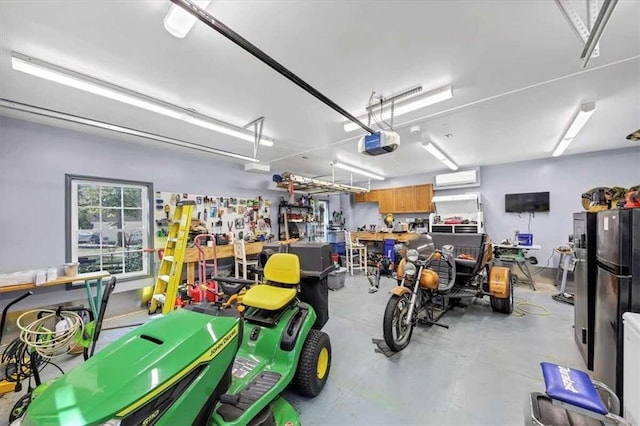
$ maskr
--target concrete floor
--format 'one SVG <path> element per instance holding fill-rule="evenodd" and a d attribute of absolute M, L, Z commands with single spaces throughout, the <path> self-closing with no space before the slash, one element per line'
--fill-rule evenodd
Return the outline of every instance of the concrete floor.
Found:
<path fill-rule="evenodd" d="M 524 300 L 545 306 L 552 314 L 544 316 L 530 314 L 506 316 L 492 312 L 488 300 L 477 300 L 466 308 L 455 308 L 442 319 L 450 328 L 420 326 L 414 331 L 411 343 L 405 350 L 389 358 L 375 351 L 371 338 L 382 339 L 382 316 L 394 280 L 383 279 L 380 292 L 368 295 L 368 283 L 363 275 L 347 276 L 345 288 L 330 292 L 330 319 L 324 329 L 331 337 L 333 356 L 330 376 L 323 392 L 314 399 L 302 398 L 288 391 L 285 396 L 299 411 L 302 425 L 523 425 L 523 409 L 527 393 L 544 389 L 539 365 L 541 361 L 557 362 L 584 369 L 584 364 L 573 339 L 573 306 L 553 301 L 550 295 L 558 291 L 552 286 L 540 284 L 535 292 L 526 287 L 516 287 L 517 301 Z M 19 394 L 6 394 L 0 398 L 0 426 L 6 425 L 9 409 Z M 106 322 L 105 327 L 135 323 L 149 318 L 144 313 Z M 127 332 L 130 328 L 105 331 L 100 337 L 99 348 Z M 79 357 L 60 363 L 65 371 L 82 361 Z M 538 307 L 526 306 L 529 311 L 542 312 Z"/>

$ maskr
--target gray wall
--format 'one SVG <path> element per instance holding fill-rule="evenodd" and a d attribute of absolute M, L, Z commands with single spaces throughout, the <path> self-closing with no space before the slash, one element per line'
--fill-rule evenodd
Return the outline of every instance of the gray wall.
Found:
<path fill-rule="evenodd" d="M 272 222 L 275 226 L 273 230 L 277 233 L 277 200 L 284 193 L 272 190 L 271 174 L 261 175 L 244 172 L 241 165 L 231 165 L 212 155 L 108 137 L 38 124 L 0 116 L 0 272 L 13 272 L 27 269 L 61 265 L 65 262 L 65 173 L 152 182 L 156 191 L 184 192 L 244 197 L 262 195 L 274 202 Z M 25 301 L 25 305 L 52 304 L 83 298 L 84 294 L 81 290 L 42 289 Z M 118 292 L 153 284 L 151 279 L 118 284 Z M 18 294 L 0 294 L 0 304 Z"/>
<path fill-rule="evenodd" d="M 550 213 L 537 213 L 531 220 L 531 231 L 534 235 L 534 243 L 542 246 L 540 253 L 530 253 L 538 258 L 541 266 L 545 266 L 547 261 L 552 255 L 553 248 L 566 243 L 568 236 L 572 231 L 572 213 L 582 210 L 580 195 L 588 189 L 601 186 L 618 186 L 627 187 L 640 184 L 640 147 L 629 149 L 604 151 L 586 154 L 481 167 L 481 186 L 475 188 L 437 191 L 435 195 L 450 195 L 468 192 L 479 192 L 481 196 L 487 231 L 495 242 L 513 236 L 515 230 L 527 233 L 529 214 L 504 213 L 504 194 L 509 193 L 550 191 Z M 350 206 L 349 210 L 350 222 L 357 226 L 365 224 L 381 224 L 381 216 L 378 212 L 377 203 L 357 203 Z M 391 187 L 434 182 L 434 175 L 415 175 L 383 182 L 376 187 Z M 421 215 L 396 215 L 400 220 Z M 548 266 L 555 266 L 558 258 L 551 258 Z"/>

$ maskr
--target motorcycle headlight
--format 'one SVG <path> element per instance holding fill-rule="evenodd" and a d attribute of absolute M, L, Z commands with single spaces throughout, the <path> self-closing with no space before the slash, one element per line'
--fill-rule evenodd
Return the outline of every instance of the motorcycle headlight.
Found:
<path fill-rule="evenodd" d="M 404 272 L 405 276 L 410 277 L 416 276 L 417 270 L 415 265 L 411 263 L 406 263 L 404 266 Z"/>
<path fill-rule="evenodd" d="M 408 261 L 411 262 L 415 262 L 418 260 L 419 256 L 419 255 L 418 251 L 414 249 L 410 249 L 409 251 L 408 249 L 406 256 Z"/>

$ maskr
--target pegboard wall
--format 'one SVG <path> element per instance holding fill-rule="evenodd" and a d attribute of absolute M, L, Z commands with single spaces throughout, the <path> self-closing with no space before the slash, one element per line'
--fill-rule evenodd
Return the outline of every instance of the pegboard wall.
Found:
<path fill-rule="evenodd" d="M 271 201 L 259 196 L 252 198 L 246 198 L 215 196 L 186 193 L 178 193 L 155 191 L 154 198 L 155 248 L 163 247 L 166 243 L 166 232 L 168 228 L 167 218 L 173 217 L 176 203 L 182 200 L 191 200 L 195 202 L 192 218 L 192 226 L 197 225 L 196 220 L 201 221 L 200 226 L 205 226 L 210 234 L 233 234 L 232 239 L 245 238 L 255 235 L 259 232 L 266 233 L 267 236 L 272 234 L 271 218 Z"/>

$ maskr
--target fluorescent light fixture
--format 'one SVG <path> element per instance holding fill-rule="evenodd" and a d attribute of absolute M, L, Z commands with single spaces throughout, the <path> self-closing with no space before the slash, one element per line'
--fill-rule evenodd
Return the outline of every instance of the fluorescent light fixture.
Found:
<path fill-rule="evenodd" d="M 577 113 L 574 117 L 571 123 L 553 152 L 552 156 L 556 157 L 562 155 L 566 149 L 581 130 L 595 110 L 595 102 L 590 102 L 582 105 Z"/>
<path fill-rule="evenodd" d="M 193 114 L 185 117 L 184 121 L 205 128 L 221 133 L 251 142 L 255 142 L 255 134 L 239 129 L 235 129 L 223 124 L 220 124 L 210 119 L 203 118 L 199 118 Z M 262 137 L 260 143 L 262 146 L 273 146 L 273 141 L 269 139 Z"/>
<path fill-rule="evenodd" d="M 404 101 L 399 101 L 394 104 L 394 117 L 402 115 L 448 99 L 452 99 L 452 86 L 448 85 L 431 91 L 424 94 L 408 98 Z M 360 126 L 352 122 L 344 123 L 344 132 L 350 132 L 361 128 Z M 382 116 L 382 120 L 387 120 L 391 118 L 391 106 L 386 104 Z M 380 121 L 380 108 L 378 104 L 371 107 L 374 115 Z M 363 122 L 368 119 L 368 115 L 365 114 L 357 118 Z"/>
<path fill-rule="evenodd" d="M 376 180 L 384 180 L 385 177 L 366 170 L 360 169 L 356 167 L 336 161 L 333 164 L 333 166 L 358 174 L 366 176 Z"/>
<path fill-rule="evenodd" d="M 178 38 L 184 38 L 194 26 L 197 20 L 197 18 L 182 8 L 173 3 L 163 21 L 165 29 L 172 35 Z M 190 1 L 202 9 L 206 9 L 211 0 L 192 0 Z"/>
<path fill-rule="evenodd" d="M 104 82 L 90 81 L 94 79 L 85 76 L 81 76 L 73 72 L 53 66 L 14 52 L 12 56 L 12 65 L 13 69 L 38 77 L 111 99 L 125 103 L 174 118 L 181 119 L 182 113 L 154 102 L 147 101 L 139 95 L 126 94 L 124 90 L 116 90 Z"/>
<path fill-rule="evenodd" d="M 65 121 L 89 126 L 113 131 L 128 135 L 135 136 L 159 142 L 213 154 L 251 162 L 258 163 L 258 159 L 235 153 L 163 136 L 134 129 L 103 122 L 47 109 L 0 98 L 0 107 L 1 107 Z"/>
<path fill-rule="evenodd" d="M 255 139 L 254 132 L 223 122 L 147 96 L 55 65 L 14 52 L 12 52 L 12 65 L 13 69 L 38 77 L 101 96 L 180 120 L 253 143 Z M 259 145 L 268 146 L 274 146 L 273 140 L 263 136 Z"/>
<path fill-rule="evenodd" d="M 421 146 L 449 168 L 452 170 L 458 170 L 458 166 L 443 153 L 431 142 L 423 143 Z"/>

